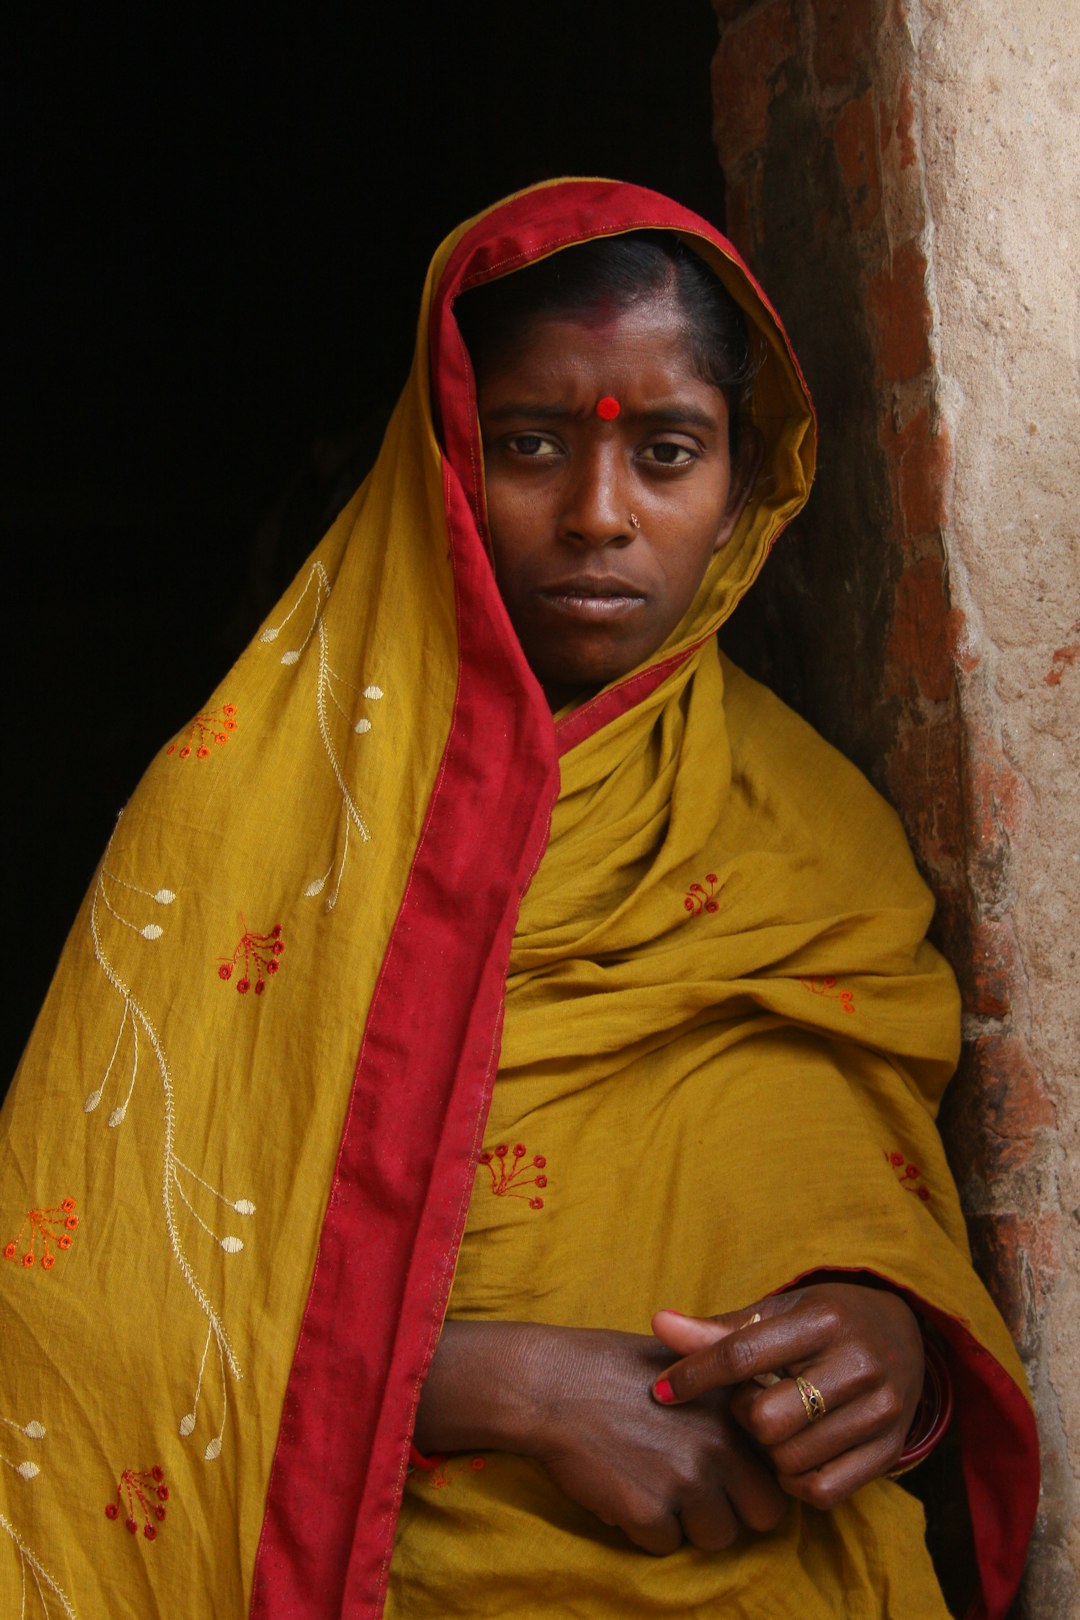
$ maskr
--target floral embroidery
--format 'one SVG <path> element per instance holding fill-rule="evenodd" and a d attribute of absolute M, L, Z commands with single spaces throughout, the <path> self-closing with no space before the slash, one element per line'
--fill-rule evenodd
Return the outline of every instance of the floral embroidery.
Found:
<path fill-rule="evenodd" d="M 0 1415 L 0 1424 L 15 1430 L 26 1438 L 37 1442 L 46 1436 L 46 1429 L 38 1420 L 32 1420 L 24 1424 Z M 26 1459 L 16 1462 L 0 1453 L 0 1462 L 8 1467 L 18 1476 L 27 1482 L 37 1477 L 41 1470 L 36 1462 Z"/>
<path fill-rule="evenodd" d="M 155 892 L 145 889 L 117 877 L 103 868 L 99 874 L 98 895 L 105 909 L 123 926 L 147 940 L 152 941 L 159 939 L 164 931 L 161 925 L 153 921 L 140 924 L 123 915 L 118 909 L 111 896 L 116 889 L 123 889 L 163 907 L 170 906 L 176 899 L 175 892 L 165 887 L 159 887 Z"/>
<path fill-rule="evenodd" d="M 124 1100 L 113 1108 L 108 1120 L 109 1128 L 122 1127 L 137 1086 L 145 1046 L 149 1045 L 160 1079 L 163 1174 L 161 1185 L 166 1236 L 177 1266 L 208 1323 L 191 1408 L 179 1421 L 179 1433 L 185 1438 L 194 1432 L 210 1343 L 215 1343 L 221 1394 L 221 1423 L 202 1451 L 206 1461 L 219 1457 L 229 1409 L 226 1370 L 236 1381 L 243 1374 L 222 1319 L 191 1262 L 181 1231 L 178 1204 L 186 1210 L 198 1228 L 230 1256 L 243 1251 L 245 1242 L 233 1233 L 219 1235 L 200 1214 L 193 1199 L 204 1202 L 203 1193 L 242 1217 L 253 1216 L 256 1208 L 248 1198 L 233 1199 L 207 1181 L 181 1159 L 176 1150 L 177 1123 L 175 1086 L 167 1054 L 155 1024 L 107 955 L 103 933 L 107 913 L 126 925 L 134 928 L 108 904 L 106 881 L 114 881 L 103 864 L 91 899 L 90 928 L 95 959 L 106 980 L 123 1005 L 115 1042 L 102 1081 L 84 1102 L 84 1111 L 91 1114 L 98 1106 L 122 1050 L 127 1050 L 131 1076 Z M 147 896 L 150 892 L 126 883 L 135 892 Z M 144 939 L 154 937 L 137 929 Z M 104 860 L 109 860 L 112 839 Z"/>
<path fill-rule="evenodd" d="M 77 1620 L 76 1610 L 66 1593 L 46 1569 L 2 1512 L 0 1512 L 0 1529 L 7 1534 L 14 1546 L 19 1559 L 25 1616 L 25 1594 L 31 1590 L 35 1591 L 42 1616 L 47 1620 L 61 1613 L 69 1620 Z M 55 1602 L 51 1603 L 49 1593 Z"/>
<path fill-rule="evenodd" d="M 718 880 L 716 873 L 710 873 L 705 876 L 704 884 L 695 882 L 690 884 L 689 889 L 684 899 L 684 909 L 692 915 L 700 915 L 705 912 L 714 913 L 719 909 L 715 896 L 724 888 L 722 883 L 717 888 Z"/>
<path fill-rule="evenodd" d="M 486 1458 L 474 1455 L 471 1459 L 455 1458 L 448 1461 L 437 1460 L 434 1468 L 425 1471 L 425 1476 L 432 1489 L 440 1490 L 449 1486 L 455 1476 L 465 1471 L 474 1473 L 482 1471 L 486 1468 Z"/>
<path fill-rule="evenodd" d="M 67 1197 L 59 1205 L 29 1209 L 17 1234 L 3 1249 L 3 1257 L 8 1260 L 15 1260 L 29 1228 L 29 1246 L 20 1255 L 21 1266 L 26 1269 L 33 1268 L 37 1256 L 37 1243 L 40 1236 L 42 1248 L 40 1263 L 42 1271 L 50 1271 L 56 1263 L 56 1249 L 64 1251 L 70 1248 L 79 1222 L 74 1199 Z"/>
<path fill-rule="evenodd" d="M 508 1145 L 500 1144 L 490 1151 L 483 1151 L 479 1163 L 487 1168 L 491 1177 L 493 1195 L 499 1197 L 508 1196 L 527 1200 L 531 1209 L 539 1210 L 544 1207 L 544 1198 L 522 1191 L 526 1187 L 546 1188 L 549 1180 L 544 1172 L 547 1160 L 543 1155 L 535 1155 L 528 1164 L 521 1163 L 528 1150 L 520 1142 L 514 1147 L 512 1162 L 507 1165 Z M 541 1172 L 531 1177 L 525 1174 L 530 1170 Z"/>
<path fill-rule="evenodd" d="M 185 734 L 171 743 L 166 750 L 167 756 L 175 755 L 179 759 L 187 759 L 194 753 L 197 759 L 206 759 L 212 751 L 211 745 L 223 746 L 229 739 L 229 734 L 237 729 L 236 704 L 226 703 L 218 710 L 196 716 Z"/>
<path fill-rule="evenodd" d="M 226 981 L 232 979 L 235 969 L 242 963 L 240 975 L 234 988 L 242 995 L 253 989 L 256 995 L 262 994 L 268 981 L 264 975 L 273 976 L 279 971 L 280 958 L 285 949 L 281 924 L 277 923 L 268 933 L 260 934 L 248 930 L 245 919 L 241 916 L 242 936 L 231 957 L 220 958 L 219 977 Z"/>
<path fill-rule="evenodd" d="M 141 1517 L 143 1537 L 150 1541 L 155 1540 L 158 1533 L 156 1524 L 165 1521 L 169 1494 L 161 1465 L 155 1465 L 146 1470 L 125 1469 L 120 1477 L 115 1500 L 108 1503 L 105 1508 L 106 1517 L 113 1521 L 119 1519 L 122 1510 L 126 1509 L 125 1526 L 133 1536 L 138 1532 L 139 1522 L 136 1513 Z"/>
<path fill-rule="evenodd" d="M 854 1014 L 856 1010 L 852 991 L 838 989 L 836 977 L 831 976 L 810 978 L 800 978 L 799 982 L 805 990 L 839 1002 L 842 1011 L 846 1014 Z"/>
<path fill-rule="evenodd" d="M 897 1151 L 884 1150 L 886 1159 L 895 1172 L 900 1185 L 917 1196 L 923 1202 L 929 1202 L 931 1197 L 930 1191 L 922 1180 L 922 1171 L 915 1165 L 906 1161 L 904 1155 Z"/>
<path fill-rule="evenodd" d="M 286 650 L 279 661 L 284 665 L 296 665 L 314 635 L 317 639 L 318 663 L 316 686 L 316 717 L 321 740 L 337 784 L 341 801 L 339 824 L 343 827 L 340 856 L 335 853 L 325 873 L 313 879 L 304 887 L 303 894 L 310 898 L 321 894 L 333 873 L 333 883 L 324 904 L 326 911 L 332 910 L 336 904 L 346 865 L 351 826 L 363 842 L 370 841 L 371 834 L 345 778 L 331 729 L 328 702 L 345 719 L 355 734 L 369 733 L 373 724 L 366 715 L 353 721 L 341 698 L 347 692 L 357 693 L 368 702 L 379 702 L 385 695 L 379 685 L 369 684 L 361 689 L 338 674 L 330 663 L 329 635 L 325 623 L 325 610 L 332 590 L 325 567 L 317 559 L 312 565 L 302 591 L 280 624 L 266 627 L 259 637 L 262 643 L 273 643 L 307 598 L 314 587 L 314 604 L 308 629 L 299 646 Z"/>

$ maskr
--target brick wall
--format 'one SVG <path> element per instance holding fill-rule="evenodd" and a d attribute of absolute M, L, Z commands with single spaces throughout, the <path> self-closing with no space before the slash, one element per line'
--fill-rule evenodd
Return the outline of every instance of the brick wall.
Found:
<path fill-rule="evenodd" d="M 1008 760 L 989 647 L 953 543 L 954 453 L 942 403 L 940 326 L 920 115 L 916 6 L 874 0 L 713 0 L 721 35 L 713 65 L 714 137 L 727 185 L 727 231 L 758 272 L 790 330 L 821 415 L 821 471 L 810 509 L 780 542 L 759 586 L 733 621 L 727 641 L 734 656 L 771 683 L 873 778 L 897 807 L 938 902 L 937 937 L 957 970 L 964 998 L 965 1055 L 943 1111 L 942 1128 L 969 1219 L 976 1260 L 1028 1364 L 1045 1428 L 1061 1427 L 1044 1371 L 1046 1301 L 1061 1267 L 1062 1217 L 1047 1159 L 1057 1111 L 1031 1047 L 1027 981 L 1016 933 L 1013 844 L 1023 833 L 1026 787 Z M 1028 1595 L 1019 1612 L 1044 1617 L 1070 1612 L 1064 1588 L 1060 1608 Z M 1055 1540 L 1052 1470 L 1039 1535 Z M 1066 645 L 1050 672 L 1060 683 L 1072 657 Z M 945 1529 L 947 1559 L 961 1532 L 951 1519 Z"/>

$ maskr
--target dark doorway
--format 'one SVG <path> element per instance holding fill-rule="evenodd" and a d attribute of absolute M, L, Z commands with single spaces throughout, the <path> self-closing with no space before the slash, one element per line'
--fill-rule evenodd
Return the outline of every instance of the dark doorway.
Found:
<path fill-rule="evenodd" d="M 712 151 L 709 71 L 717 33 L 710 0 L 550 2 L 524 10 L 490 3 L 374 9 L 264 6 L 250 19 L 133 6 L 122 21 L 89 7 L 24 13 L 7 97 L 17 169 L 13 229 L 18 276 L 7 370 L 5 517 L 14 645 L 8 759 L 19 764 L 9 871 L 18 953 L 10 976 L 0 1089 L 16 1060 L 71 920 L 117 813 L 155 748 L 198 707 L 363 471 L 410 358 L 416 306 L 428 257 L 444 232 L 470 213 L 522 184 L 561 173 L 617 175 L 665 190 L 722 224 L 722 179 Z"/>

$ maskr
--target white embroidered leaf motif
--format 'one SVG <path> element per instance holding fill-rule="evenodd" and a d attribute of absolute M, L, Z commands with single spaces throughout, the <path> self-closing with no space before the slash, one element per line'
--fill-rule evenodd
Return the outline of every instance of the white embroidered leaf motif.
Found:
<path fill-rule="evenodd" d="M 264 643 L 270 643 L 277 639 L 280 632 L 278 627 L 269 627 L 260 634 L 260 641 Z"/>
<path fill-rule="evenodd" d="M 22 1431 L 26 1437 L 36 1440 L 44 1437 L 46 1433 L 45 1427 L 38 1420 L 32 1420 L 25 1425 Z"/>
<path fill-rule="evenodd" d="M 109 1128 L 115 1128 L 122 1124 L 126 1116 L 127 1108 L 126 1102 L 113 1110 L 109 1117 L 108 1124 Z"/>
<path fill-rule="evenodd" d="M 174 892 L 166 888 L 161 888 L 152 897 L 158 904 L 167 905 L 172 904 L 176 897 Z"/>
<path fill-rule="evenodd" d="M 327 880 L 326 875 L 314 880 L 307 885 L 303 892 L 306 897 L 314 897 L 321 893 Z"/>
<path fill-rule="evenodd" d="M 29 1461 L 24 1461 L 16 1466 L 15 1470 L 24 1480 L 30 1480 L 36 1477 L 40 1472 L 38 1465 Z"/>
<path fill-rule="evenodd" d="M 238 1213 L 244 1216 L 249 1216 L 255 1213 L 255 1207 L 254 1203 L 246 1199 L 242 1199 L 233 1203 L 232 1207 Z"/>
<path fill-rule="evenodd" d="M 90 1093 L 85 1100 L 84 1105 L 84 1111 L 88 1113 L 93 1111 L 99 1104 L 101 1100 L 103 1088 L 99 1087 L 98 1089 Z"/>
<path fill-rule="evenodd" d="M 205 1460 L 210 1461 L 215 1460 L 220 1454 L 222 1446 L 222 1442 L 220 1436 L 215 1436 L 207 1445 L 204 1452 L 204 1456 Z"/>
<path fill-rule="evenodd" d="M 371 730 L 371 721 L 363 717 L 355 723 L 354 732 L 361 734 L 365 733 Z"/>
<path fill-rule="evenodd" d="M 179 1432 L 181 1436 L 186 1438 L 193 1432 L 196 1422 L 196 1417 L 194 1413 L 188 1413 L 180 1420 L 179 1427 Z"/>
<path fill-rule="evenodd" d="M 241 1252 L 244 1246 L 243 1241 L 237 1237 L 232 1235 L 227 1235 L 219 1240 L 221 1248 L 226 1252 L 231 1254 Z"/>
<path fill-rule="evenodd" d="M 368 699 L 375 700 L 381 699 L 384 695 L 383 690 L 376 685 L 369 685 L 363 689 L 363 696 Z"/>
<path fill-rule="evenodd" d="M 156 940 L 162 936 L 163 930 L 159 925 L 150 923 L 142 927 L 140 931 L 142 937 L 148 940 Z"/>
<path fill-rule="evenodd" d="M 296 649 L 285 652 L 281 657 L 280 661 L 282 665 L 293 665 L 297 663 L 301 654 Z"/>

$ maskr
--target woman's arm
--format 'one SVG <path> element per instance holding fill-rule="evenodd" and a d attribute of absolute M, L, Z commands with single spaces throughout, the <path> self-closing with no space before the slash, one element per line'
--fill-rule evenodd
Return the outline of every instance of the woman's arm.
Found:
<path fill-rule="evenodd" d="M 729 1392 L 714 1391 L 675 1411 L 664 1411 L 649 1392 L 671 1355 L 652 1337 L 610 1331 L 503 1322 L 447 1321 L 422 1395 L 414 1434 L 421 1451 L 500 1449 L 534 1458 L 566 1495 L 650 1553 L 673 1552 L 685 1538 L 701 1548 L 718 1550 L 731 1544 L 742 1525 L 758 1531 L 774 1528 L 784 1514 L 784 1495 L 728 1414 Z"/>

